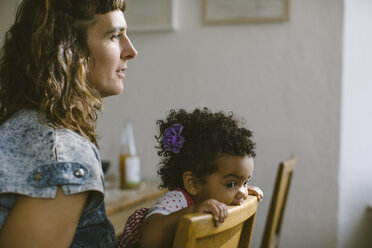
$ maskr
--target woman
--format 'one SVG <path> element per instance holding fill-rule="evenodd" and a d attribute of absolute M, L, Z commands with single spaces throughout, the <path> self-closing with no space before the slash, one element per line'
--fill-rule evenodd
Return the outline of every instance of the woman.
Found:
<path fill-rule="evenodd" d="M 101 108 L 102 98 L 121 93 L 123 89 L 124 72 L 127 68 L 127 62 L 138 54 L 126 34 L 127 25 L 123 13 L 126 7 L 125 0 L 23 0 L 19 6 L 14 24 L 7 33 L 1 55 L 0 66 L 0 247 L 112 247 L 114 243 L 114 229 L 106 216 L 103 200 L 103 174 L 97 148 L 95 129 L 97 113 Z"/>

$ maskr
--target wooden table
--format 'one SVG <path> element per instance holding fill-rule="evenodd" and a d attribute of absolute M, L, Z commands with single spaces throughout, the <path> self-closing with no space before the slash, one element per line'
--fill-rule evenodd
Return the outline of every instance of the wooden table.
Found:
<path fill-rule="evenodd" d="M 135 189 L 122 190 L 116 189 L 110 189 L 105 191 L 105 197 L 106 213 L 109 219 L 114 226 L 115 230 L 115 235 L 117 236 L 122 233 L 126 222 L 129 216 L 137 209 L 143 207 L 151 207 L 161 195 L 162 195 L 168 190 L 159 190 L 158 188 L 159 182 L 142 182 L 139 188 Z"/>

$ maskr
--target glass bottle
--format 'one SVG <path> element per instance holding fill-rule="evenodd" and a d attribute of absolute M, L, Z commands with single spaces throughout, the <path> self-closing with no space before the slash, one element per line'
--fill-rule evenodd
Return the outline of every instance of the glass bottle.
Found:
<path fill-rule="evenodd" d="M 134 138 L 133 128 L 130 122 L 125 122 L 121 138 L 120 150 L 119 161 L 120 185 L 120 189 L 128 189 L 135 188 L 139 187 L 141 179 L 140 174 L 140 160 L 139 156 L 137 156 Z"/>

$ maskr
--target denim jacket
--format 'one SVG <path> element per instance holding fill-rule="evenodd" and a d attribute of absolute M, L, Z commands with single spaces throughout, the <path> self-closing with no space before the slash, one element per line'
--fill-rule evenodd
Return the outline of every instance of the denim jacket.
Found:
<path fill-rule="evenodd" d="M 113 226 L 107 218 L 103 200 L 104 188 L 103 173 L 100 158 L 96 146 L 80 135 L 70 130 L 53 128 L 41 121 L 36 111 L 28 110 L 21 110 L 16 113 L 0 126 L 0 232 L 18 196 L 23 195 L 36 198 L 55 198 L 57 186 L 61 186 L 66 195 L 89 191 L 88 201 L 79 220 L 74 238 L 71 247 L 113 247 L 115 238 Z"/>

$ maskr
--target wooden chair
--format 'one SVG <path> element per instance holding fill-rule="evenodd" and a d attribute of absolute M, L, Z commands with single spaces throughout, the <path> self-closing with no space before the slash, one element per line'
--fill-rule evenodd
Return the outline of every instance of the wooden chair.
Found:
<path fill-rule="evenodd" d="M 275 183 L 271 200 L 263 237 L 261 244 L 261 248 L 278 248 L 279 244 L 279 240 L 284 211 L 290 185 L 292 177 L 297 161 L 296 155 L 286 161 L 280 163 L 278 169 Z"/>
<path fill-rule="evenodd" d="M 257 207 L 257 198 L 254 196 L 248 196 L 247 200 L 242 205 L 236 206 L 228 206 L 228 216 L 220 227 L 215 225 L 211 214 L 202 213 L 198 213 L 186 215 L 181 218 L 178 225 L 173 246 L 175 248 L 232 248 L 237 247 L 241 248 L 243 247 L 248 248 L 249 246 L 253 229 Z"/>

